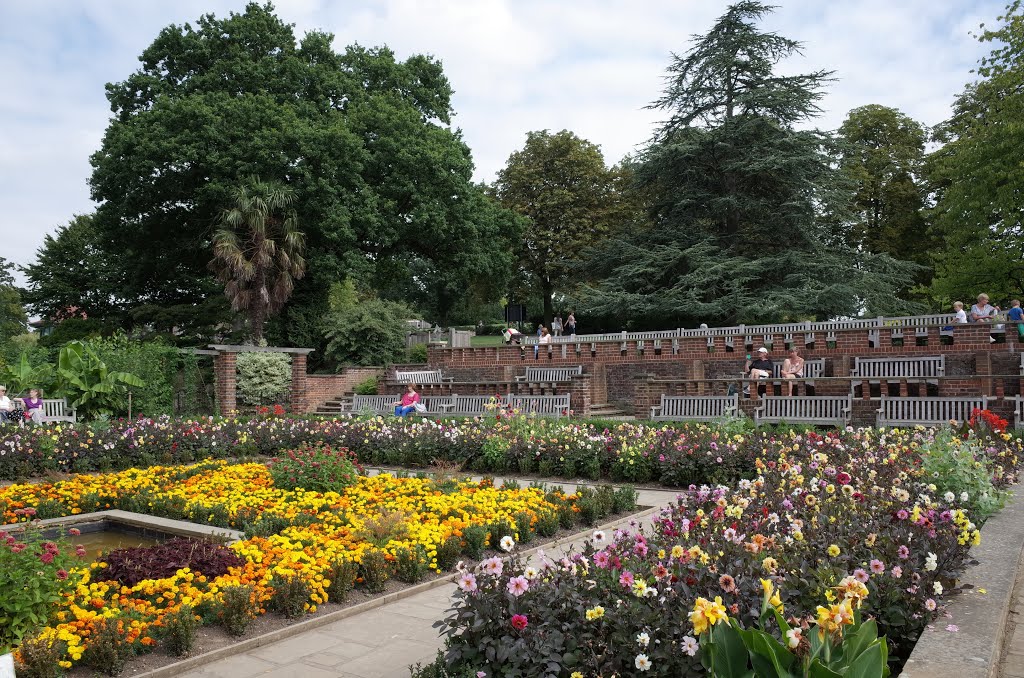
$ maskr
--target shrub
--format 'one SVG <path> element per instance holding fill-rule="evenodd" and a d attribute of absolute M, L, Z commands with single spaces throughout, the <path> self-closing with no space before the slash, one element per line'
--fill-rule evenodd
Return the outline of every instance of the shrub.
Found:
<path fill-rule="evenodd" d="M 487 541 L 488 533 L 487 527 L 479 525 L 471 525 L 463 528 L 463 538 L 465 542 L 465 552 L 468 557 L 474 560 L 480 560 L 483 556 Z"/>
<path fill-rule="evenodd" d="M 384 591 L 393 573 L 393 567 L 386 554 L 382 550 L 371 548 L 363 552 L 361 566 L 362 582 L 368 592 L 373 593 L 380 593 Z"/>
<path fill-rule="evenodd" d="M 376 376 L 372 376 L 357 384 L 354 389 L 354 393 L 358 395 L 376 395 L 378 391 L 378 379 Z"/>
<path fill-rule="evenodd" d="M 242 636 L 259 611 L 259 607 L 256 602 L 254 589 L 248 585 L 226 587 L 222 591 L 222 596 L 217 615 L 219 622 L 231 636 Z"/>
<path fill-rule="evenodd" d="M 185 605 L 164 617 L 165 641 L 168 651 L 175 656 L 186 656 L 194 649 L 197 631 L 202 622 L 191 606 Z"/>
<path fill-rule="evenodd" d="M 242 559 L 229 548 L 209 541 L 178 537 L 158 545 L 146 547 L 133 547 L 113 550 L 104 557 L 107 567 L 101 571 L 103 578 L 121 583 L 126 586 L 133 586 L 145 579 L 157 579 L 173 576 L 177 570 L 187 567 L 210 578 L 226 574 L 229 568 L 243 565 Z"/>
<path fill-rule="evenodd" d="M 275 486 L 285 489 L 299 488 L 312 491 L 323 492 L 333 491 L 338 492 L 355 483 L 361 470 L 354 455 L 344 448 L 334 448 L 325 443 L 304 444 L 293 450 L 288 450 L 281 456 L 275 458 L 268 464 Z"/>
<path fill-rule="evenodd" d="M 309 607 L 309 602 L 312 591 L 308 583 L 300 576 L 287 576 L 275 575 L 271 582 L 273 593 L 270 599 L 269 609 L 278 612 L 289 618 L 299 618 Z"/>
<path fill-rule="evenodd" d="M 289 391 L 291 380 L 291 358 L 286 353 L 249 352 L 237 354 L 237 387 L 239 396 L 242 402 L 252 405 L 272 404 L 285 398 Z"/>
<path fill-rule="evenodd" d="M 338 560 L 331 564 L 330 568 L 326 576 L 330 579 L 330 584 L 326 589 L 330 599 L 336 602 L 340 602 L 345 599 L 354 586 L 356 578 L 358 574 L 358 564 L 350 560 Z"/>
<path fill-rule="evenodd" d="M 457 563 L 462 550 L 461 540 L 455 536 L 451 536 L 438 546 L 436 560 L 437 566 L 440 571 L 449 571 L 453 569 Z"/>
<path fill-rule="evenodd" d="M 109 676 L 115 676 L 122 673 L 128 660 L 134 655 L 134 649 L 132 645 L 126 638 L 127 629 L 124 619 L 98 617 L 94 623 L 88 646 L 83 655 L 83 660 L 86 665 Z"/>
<path fill-rule="evenodd" d="M 395 577 L 400 581 L 411 584 L 419 583 L 429 570 L 428 564 L 429 560 L 425 549 L 421 544 L 417 544 L 414 549 L 401 548 L 396 552 L 395 569 Z"/>
<path fill-rule="evenodd" d="M 48 619 L 51 610 L 66 592 L 73 589 L 68 573 L 76 562 L 66 541 L 45 541 L 36 530 L 28 525 L 23 533 L 8 534 L 0 529 L 0 621 L 0 651 L 18 644 L 22 637 L 42 624 Z"/>
<path fill-rule="evenodd" d="M 407 318 L 412 316 L 411 310 L 403 304 L 358 293 L 350 280 L 331 288 L 332 313 L 326 320 L 326 335 L 329 341 L 325 350 L 325 356 L 339 364 L 374 365 L 384 365 L 402 360 L 406 353 Z"/>
<path fill-rule="evenodd" d="M 71 665 L 63 658 L 68 652 L 68 643 L 58 638 L 54 629 L 46 629 L 40 632 L 28 635 L 23 638 L 15 653 L 16 668 L 17 674 L 20 678 L 61 678 L 64 674 L 64 669 Z"/>
<path fill-rule="evenodd" d="M 418 364 L 427 363 L 428 359 L 428 348 L 426 343 L 420 343 L 410 347 L 407 352 L 407 359 L 410 364 Z"/>

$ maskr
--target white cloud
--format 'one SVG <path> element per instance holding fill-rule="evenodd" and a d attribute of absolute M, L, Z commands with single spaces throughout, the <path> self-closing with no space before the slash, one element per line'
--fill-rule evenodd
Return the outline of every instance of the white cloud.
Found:
<path fill-rule="evenodd" d="M 531 129 L 569 129 L 600 145 L 610 163 L 648 141 L 661 113 L 643 108 L 659 95 L 670 52 L 685 52 L 691 35 L 703 32 L 728 4 L 723 0 L 373 0 L 281 0 L 278 15 L 295 24 L 298 36 L 313 28 L 337 34 L 336 48 L 355 42 L 368 46 L 387 44 L 402 58 L 414 53 L 430 53 L 441 59 L 455 91 L 456 120 L 474 154 L 478 178 L 490 180 Z M 88 196 L 89 155 L 98 148 L 109 114 L 103 84 L 124 78 L 138 67 L 138 57 L 163 26 L 195 21 L 201 14 L 243 10 L 243 1 L 187 0 L 174 3 L 149 3 L 126 0 L 53 0 L 30 3 L 0 2 L 0 205 L 1 256 L 27 264 L 47 232 L 92 207 Z M 767 21 L 767 27 L 805 43 L 804 56 L 781 66 L 785 72 L 833 69 L 839 81 L 830 86 L 818 127 L 837 128 L 850 108 L 874 102 L 894 106 L 930 126 L 942 120 L 984 48 L 967 33 L 984 20 L 993 25 L 1004 0 L 952 0 L 948 2 L 872 0 L 826 3 L 815 0 L 787 0 Z"/>

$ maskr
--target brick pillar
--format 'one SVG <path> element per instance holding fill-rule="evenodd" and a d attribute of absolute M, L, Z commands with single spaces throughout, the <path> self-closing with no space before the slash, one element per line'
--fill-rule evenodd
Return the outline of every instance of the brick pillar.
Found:
<path fill-rule="evenodd" d="M 692 360 L 691 375 L 691 379 L 696 380 L 703 380 L 705 377 L 705 364 L 703 360 L 699 359 Z M 697 381 L 696 388 L 697 395 L 707 395 L 706 390 L 706 385 L 704 381 Z"/>
<path fill-rule="evenodd" d="M 292 364 L 290 396 L 291 402 L 291 412 L 295 414 L 304 414 L 311 410 L 311 401 L 307 387 L 307 356 L 304 354 L 294 354 L 292 357 Z"/>
<path fill-rule="evenodd" d="M 992 371 L 991 351 L 979 351 L 975 353 L 975 373 L 979 377 L 978 382 L 981 390 L 981 394 L 990 396 L 994 395 Z"/>
<path fill-rule="evenodd" d="M 655 394 L 651 381 L 653 377 L 649 374 L 641 373 L 634 375 L 634 395 L 633 402 L 634 410 L 633 414 L 639 418 L 645 419 L 649 416 L 650 406 L 661 404 L 660 393 Z"/>
<path fill-rule="evenodd" d="M 217 409 L 221 415 L 227 415 L 237 409 L 236 391 L 237 383 L 237 354 L 228 352 L 219 352 L 214 358 L 215 386 L 215 396 Z"/>
<path fill-rule="evenodd" d="M 570 393 L 570 407 L 574 412 L 574 416 L 579 417 L 589 417 L 591 408 L 591 375 L 584 374 L 573 377 L 569 385 Z"/>

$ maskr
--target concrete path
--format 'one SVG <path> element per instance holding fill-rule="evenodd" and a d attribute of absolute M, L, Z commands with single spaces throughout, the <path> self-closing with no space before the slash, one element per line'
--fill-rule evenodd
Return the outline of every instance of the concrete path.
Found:
<path fill-rule="evenodd" d="M 247 678 L 253 676 L 268 678 L 409 678 L 409 666 L 418 662 L 425 664 L 433 661 L 443 642 L 432 625 L 448 609 L 455 584 L 441 586 L 284 640 L 208 664 L 192 671 L 180 674 L 181 678 Z M 673 501 L 677 493 L 670 491 L 640 490 L 639 505 L 661 507 Z M 583 544 L 581 540 L 547 547 L 548 555 L 562 554 L 572 546 Z M 573 483 L 560 483 L 569 493 L 575 489 Z M 628 524 L 629 518 L 615 524 L 621 526 Z"/>

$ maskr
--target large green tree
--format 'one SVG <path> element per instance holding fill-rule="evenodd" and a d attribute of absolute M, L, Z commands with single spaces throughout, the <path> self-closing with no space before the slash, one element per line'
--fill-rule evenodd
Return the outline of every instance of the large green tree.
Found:
<path fill-rule="evenodd" d="M 842 169 L 854 186 L 854 221 L 852 231 L 854 244 L 869 251 L 888 253 L 899 259 L 914 260 L 928 253 L 921 240 L 927 225 L 924 215 L 926 189 L 923 184 L 922 173 L 928 133 L 924 126 L 895 108 L 872 104 L 851 110 L 838 131 L 841 142 Z"/>
<path fill-rule="evenodd" d="M 987 292 L 997 304 L 1024 291 L 1024 173 L 1021 159 L 1024 146 L 1024 9 L 1018 0 L 1008 5 L 998 27 L 980 32 L 980 41 L 993 44 L 991 52 L 980 61 L 977 69 L 978 79 L 967 86 L 954 103 L 952 117 L 936 128 L 936 140 L 944 144 L 928 158 L 928 173 L 936 193 L 934 216 L 935 233 L 946 245 L 935 254 L 936 273 L 931 290 L 936 300 L 971 299 L 980 292 Z"/>
<path fill-rule="evenodd" d="M 520 247 L 520 264 L 542 298 L 544 323 L 550 323 L 554 313 L 552 298 L 555 292 L 567 293 L 584 252 L 607 232 L 617 201 L 615 175 L 606 165 L 598 146 L 566 130 L 553 134 L 545 130 L 528 133 L 524 148 L 513 153 L 498 175 L 494 188 L 495 194 L 504 206 L 527 218 Z"/>
<path fill-rule="evenodd" d="M 706 34 L 695 39 L 690 49 L 670 64 L 667 90 L 653 105 L 668 118 L 637 162 L 637 177 L 652 206 L 652 227 L 612 240 L 593 266 L 605 279 L 589 290 L 589 310 L 639 325 L 752 322 L 854 314 L 863 309 L 892 312 L 904 306 L 891 295 L 907 271 L 888 256 L 855 251 L 835 230 L 834 212 L 849 201 L 849 192 L 835 166 L 836 143 L 830 134 L 805 127 L 819 112 L 818 103 L 831 73 L 822 71 L 788 76 L 776 72 L 777 63 L 799 52 L 799 42 L 759 29 L 756 24 L 771 8 L 761 2 L 746 0 L 731 6 Z"/>
<path fill-rule="evenodd" d="M 388 295 L 399 294 L 414 274 L 423 300 L 438 304 L 428 310 L 442 315 L 452 300 L 437 289 L 464 286 L 484 276 L 506 276 L 510 259 L 500 224 L 492 210 L 479 210 L 480 189 L 471 182 L 472 160 L 459 132 L 451 127 L 451 88 L 438 61 L 418 54 L 400 62 L 387 48 L 350 47 L 339 53 L 332 48 L 333 35 L 314 31 L 297 40 L 292 26 L 279 19 L 270 5 L 249 4 L 244 11 L 220 18 L 208 14 L 195 23 L 165 28 L 141 56 L 141 68 L 123 81 L 106 86 L 113 115 L 99 151 L 93 156 L 92 195 L 100 203 L 95 220 L 106 248 L 119 254 L 125 302 L 137 309 L 202 302 L 216 286 L 207 269 L 217 215 L 240 179 L 251 175 L 292 186 L 296 196 L 294 208 L 307 236 L 308 271 L 273 332 L 280 341 L 321 341 L 319 322 L 331 282 L 352 276 Z"/>
<path fill-rule="evenodd" d="M 22 303 L 21 294 L 15 283 L 12 273 L 14 266 L 4 258 L 0 256 L 0 342 L 5 342 L 11 337 L 22 333 L 26 331 L 27 316 Z"/>
<path fill-rule="evenodd" d="M 218 278 L 225 286 L 225 293 L 235 311 L 243 312 L 248 317 L 251 336 L 258 343 L 262 340 L 264 321 L 282 308 L 291 295 L 296 281 L 305 275 L 304 236 L 298 227 L 292 206 L 295 194 L 289 187 L 253 179 L 235 188 L 231 206 L 222 211 L 219 229 L 214 236 L 212 268 L 217 271 Z"/>

